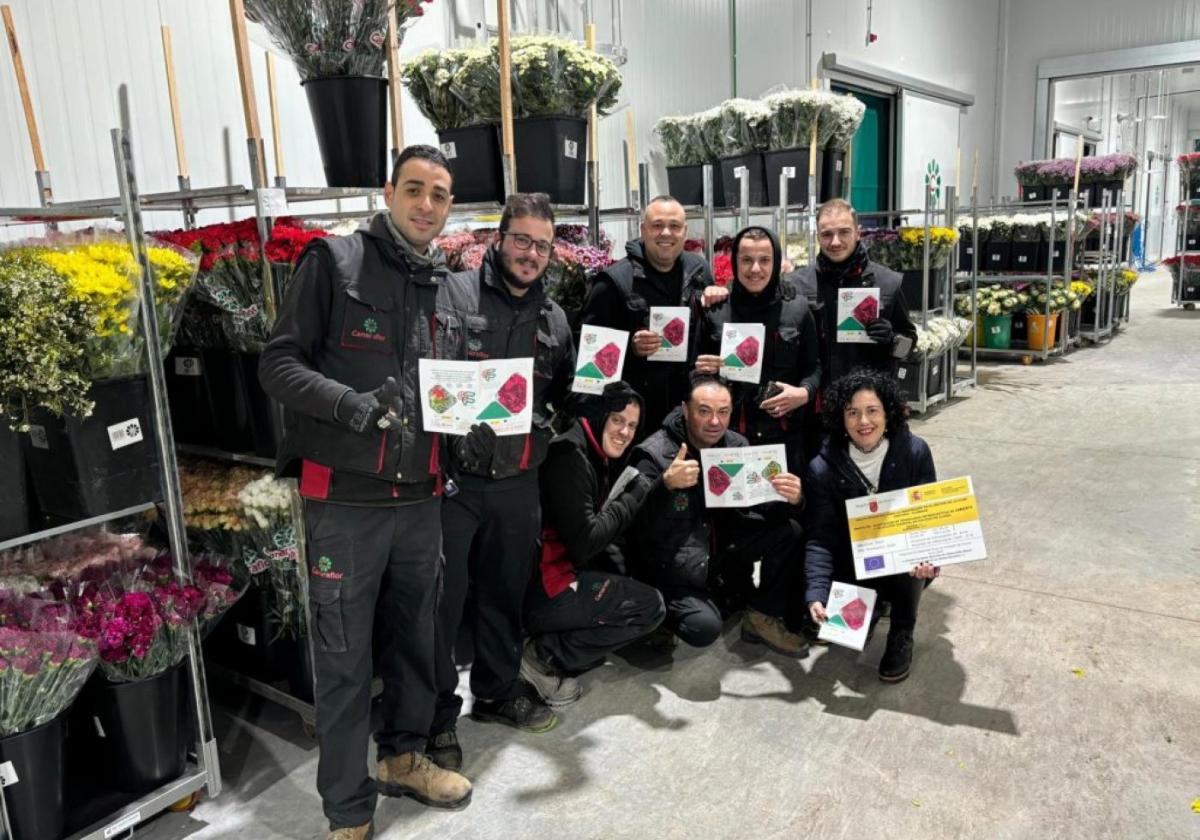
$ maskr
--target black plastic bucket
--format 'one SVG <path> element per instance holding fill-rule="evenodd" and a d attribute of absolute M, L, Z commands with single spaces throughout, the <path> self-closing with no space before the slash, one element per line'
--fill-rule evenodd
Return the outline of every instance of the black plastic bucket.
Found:
<path fill-rule="evenodd" d="M 223 348 L 201 350 L 201 357 L 205 372 L 204 378 L 207 390 L 207 411 L 213 434 L 213 442 L 218 448 L 232 452 L 248 452 L 254 449 L 253 432 L 249 407 L 244 397 L 241 385 L 243 375 L 239 354 Z"/>
<path fill-rule="evenodd" d="M 762 153 L 755 152 L 747 154 L 720 158 L 725 207 L 741 207 L 741 182 L 735 175 L 735 170 L 739 167 L 746 167 L 749 180 L 749 207 L 766 207 L 768 198 L 764 157 Z"/>
<path fill-rule="evenodd" d="M 208 390 L 205 380 L 205 370 L 201 352 L 198 348 L 186 347 L 175 347 L 164 362 L 173 433 L 177 442 L 202 446 L 215 446 L 215 434 L 208 406 Z"/>
<path fill-rule="evenodd" d="M 901 271 L 902 281 L 901 287 L 906 303 L 911 311 L 920 311 L 922 304 L 922 285 L 923 269 Z M 932 309 L 940 307 L 943 302 L 941 298 L 941 286 L 938 280 L 942 270 L 931 267 L 928 280 L 928 307 Z"/>
<path fill-rule="evenodd" d="M 309 80 L 303 82 L 313 120 L 327 183 L 330 187 L 380 187 L 387 181 L 387 79 L 370 76 L 336 76 Z"/>
<path fill-rule="evenodd" d="M 522 117 L 513 121 L 515 165 L 518 190 L 523 193 L 546 192 L 554 204 L 582 205 L 585 200 L 587 149 L 587 120 L 580 118 L 567 116 Z"/>
<path fill-rule="evenodd" d="M 90 684 L 83 700 L 91 714 L 100 746 L 99 754 L 104 756 L 113 785 L 123 791 L 140 795 L 182 775 L 186 765 L 186 734 L 188 730 L 183 663 L 157 676 L 133 683 L 113 683 L 101 678 Z"/>
<path fill-rule="evenodd" d="M 808 189 L 809 147 L 797 148 L 765 152 L 763 156 L 765 170 L 766 206 L 778 206 L 780 202 L 779 180 L 784 167 L 794 167 L 795 174 L 788 184 L 788 204 L 807 206 L 809 202 Z M 816 181 L 820 186 L 822 178 L 822 157 L 818 152 L 816 164 Z"/>
<path fill-rule="evenodd" d="M 282 419 L 277 404 L 265 392 L 260 383 L 258 372 L 260 354 L 238 353 L 237 357 L 239 374 L 239 387 L 250 424 L 252 447 L 255 454 L 265 458 L 274 458 L 283 436 Z"/>
<path fill-rule="evenodd" d="M 668 185 L 668 194 L 685 206 L 702 206 L 704 202 L 703 183 L 703 164 L 667 167 Z M 713 162 L 712 167 L 713 207 L 725 206 L 725 199 L 722 168 L 719 162 Z"/>
<path fill-rule="evenodd" d="M 4 789 L 7 810 L 16 840 L 58 840 L 63 834 L 65 826 L 64 788 L 65 768 L 62 716 L 33 729 L 19 734 L 0 738 L 0 762 L 11 762 L 18 781 Z"/>
<path fill-rule="evenodd" d="M 9 429 L 7 422 L 0 418 L 0 541 L 29 533 L 29 510 L 25 463 L 20 435 Z"/>
<path fill-rule="evenodd" d="M 501 202 L 505 200 L 500 146 L 497 127 L 494 123 L 437 131 L 441 152 L 448 158 L 453 179 L 453 194 L 456 203 Z"/>
<path fill-rule="evenodd" d="M 32 428 L 25 451 L 41 511 L 71 520 L 100 515 L 163 498 L 149 384 L 143 375 L 95 381 L 89 394 L 95 405 L 92 415 L 84 420 L 76 417 L 57 418 L 39 407 L 31 411 Z"/>
<path fill-rule="evenodd" d="M 827 148 L 823 150 L 822 158 L 818 165 L 820 174 L 820 201 L 825 202 L 831 199 L 844 197 L 844 185 L 846 149 Z"/>

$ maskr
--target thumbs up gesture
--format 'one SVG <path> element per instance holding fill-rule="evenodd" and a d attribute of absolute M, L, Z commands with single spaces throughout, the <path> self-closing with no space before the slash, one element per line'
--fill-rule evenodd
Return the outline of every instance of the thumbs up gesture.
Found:
<path fill-rule="evenodd" d="M 668 489 L 673 490 L 687 489 L 696 485 L 699 479 L 700 467 L 697 461 L 687 461 L 687 444 L 683 443 L 680 448 L 675 458 L 668 467 L 663 476 L 664 483 Z"/>

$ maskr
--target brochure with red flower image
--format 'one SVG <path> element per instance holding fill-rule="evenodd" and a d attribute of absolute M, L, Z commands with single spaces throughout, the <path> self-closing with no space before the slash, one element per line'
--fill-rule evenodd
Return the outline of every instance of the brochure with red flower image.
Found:
<path fill-rule="evenodd" d="M 419 377 L 424 431 L 466 436 L 472 426 L 481 423 L 489 424 L 498 436 L 528 434 L 532 425 L 533 358 L 468 361 L 419 360 Z"/>
<path fill-rule="evenodd" d="M 818 637 L 823 640 L 859 651 L 864 649 L 876 601 L 876 592 L 872 589 L 834 581 L 831 585 L 829 600 L 825 607 L 827 619 L 819 628 Z"/>
<path fill-rule="evenodd" d="M 763 350 L 765 335 L 765 325 L 760 323 L 730 323 L 723 328 L 720 356 L 722 360 L 720 373 L 728 380 L 758 384 L 762 376 Z"/>
<path fill-rule="evenodd" d="M 687 362 L 688 353 L 690 309 L 682 307 L 651 307 L 650 314 L 649 329 L 661 337 L 661 347 L 648 357 L 648 361 L 667 362 Z"/>
<path fill-rule="evenodd" d="M 607 383 L 619 380 L 622 373 L 629 340 L 629 332 L 590 325 L 584 325 L 581 330 L 578 354 L 576 361 L 576 371 L 571 388 L 574 393 L 600 394 Z"/>
<path fill-rule="evenodd" d="M 866 326 L 879 317 L 880 299 L 880 290 L 876 288 L 841 288 L 838 292 L 836 339 L 838 343 L 871 343 L 872 340 L 866 331 Z"/>
<path fill-rule="evenodd" d="M 724 448 L 710 448 L 701 450 L 701 470 L 704 481 L 705 502 L 706 508 L 727 508 L 750 507 L 761 503 L 786 501 L 774 488 L 769 479 L 787 470 L 786 450 L 782 444 Z"/>

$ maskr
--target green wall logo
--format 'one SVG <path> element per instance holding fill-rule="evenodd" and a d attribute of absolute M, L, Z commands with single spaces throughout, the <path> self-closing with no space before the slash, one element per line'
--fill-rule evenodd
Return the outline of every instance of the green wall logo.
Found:
<path fill-rule="evenodd" d="M 364 331 L 370 334 L 374 334 L 378 332 L 378 323 L 374 318 L 368 317 L 363 322 L 362 326 Z"/>

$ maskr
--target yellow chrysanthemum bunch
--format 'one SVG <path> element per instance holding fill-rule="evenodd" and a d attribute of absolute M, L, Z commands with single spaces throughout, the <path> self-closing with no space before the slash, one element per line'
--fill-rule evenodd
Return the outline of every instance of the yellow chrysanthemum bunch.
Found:
<path fill-rule="evenodd" d="M 942 227 L 933 227 L 929 228 L 931 247 L 950 247 L 958 241 L 958 233 L 948 228 Z M 921 227 L 901 227 L 898 231 L 900 238 L 906 245 L 923 247 L 924 241 L 925 229 Z"/>
<path fill-rule="evenodd" d="M 111 263 L 99 260 L 83 248 L 64 251 L 43 250 L 38 254 L 41 260 L 67 279 L 72 296 L 86 301 L 96 314 L 95 334 L 102 338 L 119 334 L 128 335 L 131 330 L 130 323 L 137 300 L 137 291 L 128 274 L 113 267 Z"/>

